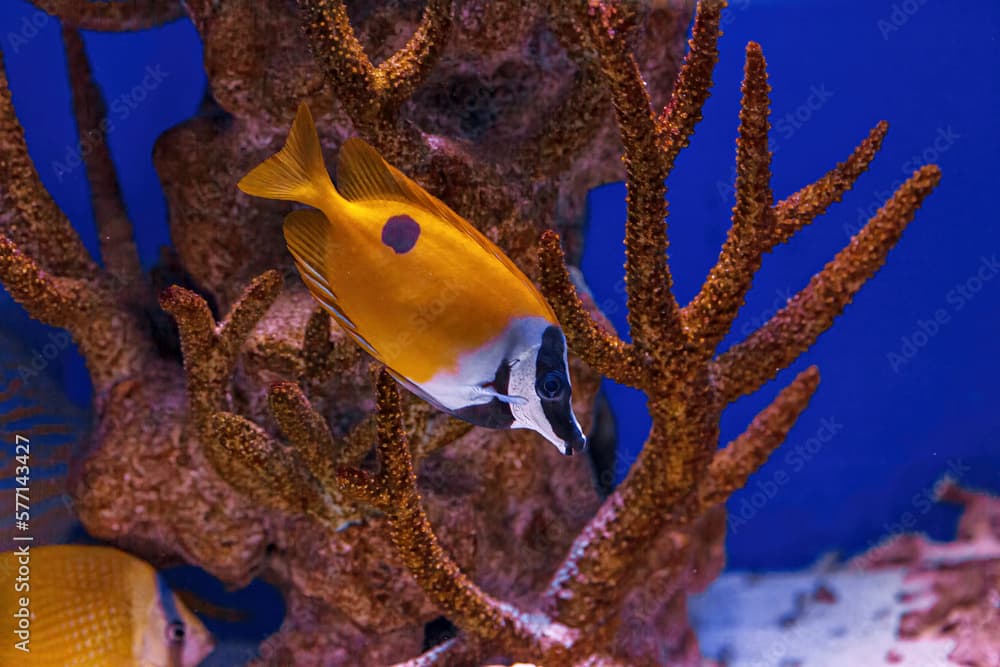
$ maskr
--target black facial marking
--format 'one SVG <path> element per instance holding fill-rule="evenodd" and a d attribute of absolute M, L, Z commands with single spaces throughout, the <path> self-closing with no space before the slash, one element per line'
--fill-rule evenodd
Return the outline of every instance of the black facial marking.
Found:
<path fill-rule="evenodd" d="M 475 425 L 493 429 L 507 429 L 513 424 L 514 418 L 509 404 L 494 398 L 489 402 L 484 404 L 470 406 L 452 411 L 455 416 Z M 499 393 L 507 395 L 510 375 L 510 365 L 506 360 L 502 360 L 496 371 L 494 379 L 485 386 L 491 386 Z"/>
<path fill-rule="evenodd" d="M 398 254 L 404 254 L 410 251 L 415 245 L 421 232 L 420 224 L 407 215 L 398 215 L 389 218 L 383 227 L 381 235 L 382 242 L 391 248 Z"/>
<path fill-rule="evenodd" d="M 583 451 L 586 445 L 586 441 L 582 433 L 576 425 L 572 415 L 571 394 L 567 367 L 564 361 L 565 349 L 565 337 L 557 326 L 550 326 L 543 333 L 541 346 L 538 353 L 536 367 L 536 391 L 539 395 L 544 414 L 555 435 L 567 444 L 567 454 L 571 454 L 574 450 Z M 561 377 L 565 380 L 565 390 L 551 398 L 547 398 L 544 389 L 554 377 Z"/>

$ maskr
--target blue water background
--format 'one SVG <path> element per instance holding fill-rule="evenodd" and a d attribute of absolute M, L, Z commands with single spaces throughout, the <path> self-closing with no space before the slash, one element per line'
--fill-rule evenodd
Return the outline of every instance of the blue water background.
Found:
<path fill-rule="evenodd" d="M 945 173 L 940 189 L 929 199 L 883 269 L 810 352 L 761 391 L 734 404 L 724 415 L 722 442 L 732 439 L 803 367 L 817 363 L 824 377 L 816 396 L 781 450 L 730 504 L 729 564 L 735 568 L 786 568 L 806 565 L 830 549 L 855 553 L 889 534 L 912 528 L 946 538 L 953 529 L 955 512 L 927 500 L 936 481 L 947 471 L 968 484 L 1000 492 L 1000 413 L 998 409 L 1000 281 L 991 267 L 1000 256 L 1000 221 L 991 202 L 998 188 L 997 5 L 979 1 L 736 2 L 728 9 L 713 93 L 693 141 L 669 179 L 671 263 L 678 299 L 685 304 L 696 292 L 717 255 L 728 228 L 743 49 L 748 40 L 761 42 L 769 67 L 773 107 L 774 191 L 781 199 L 844 159 L 880 118 L 892 127 L 880 156 L 843 203 L 768 257 L 725 348 L 763 321 L 830 259 L 900 180 L 921 163 L 937 162 Z M 149 268 L 168 239 L 165 202 L 150 155 L 156 136 L 195 113 L 205 88 L 200 41 L 187 21 L 135 35 L 85 33 L 85 41 L 115 124 L 108 137 L 144 264 Z M 20 0 L 0 2 L 0 37 L 17 111 L 42 180 L 95 254 L 97 246 L 84 169 L 71 166 L 78 146 L 58 25 Z M 622 289 L 624 186 L 614 183 L 591 193 L 589 246 L 582 266 L 596 296 L 621 332 L 626 330 Z M 608 386 L 621 431 L 619 475 L 623 475 L 649 427 L 641 394 Z M 71 348 L 47 365 L 75 402 L 87 404 L 91 390 L 82 360 Z M 8 326 L 29 342 L 43 344 L 50 330 L 32 321 L 4 295 L 1 306 Z M 139 97 L 135 90 L 153 70 L 162 80 Z"/>

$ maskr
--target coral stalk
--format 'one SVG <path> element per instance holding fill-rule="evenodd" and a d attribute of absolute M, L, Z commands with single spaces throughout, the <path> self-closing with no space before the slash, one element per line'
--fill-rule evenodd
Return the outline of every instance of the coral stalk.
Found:
<path fill-rule="evenodd" d="M 277 297 L 281 287 L 281 276 L 275 271 L 268 271 L 254 280 L 231 310 L 226 319 L 217 326 L 211 311 L 203 298 L 189 290 L 175 286 L 168 289 L 160 297 L 161 306 L 175 318 L 179 330 L 187 380 L 189 400 L 194 421 L 204 433 L 207 429 L 209 416 L 215 411 L 226 409 L 228 393 L 226 387 L 242 345 L 254 327 Z"/>
<path fill-rule="evenodd" d="M 774 219 L 767 214 L 772 202 L 770 183 L 770 153 L 768 149 L 769 105 L 766 65 L 759 45 L 751 42 L 747 47 L 736 161 L 736 202 L 733 210 L 732 224 L 718 260 L 701 290 L 683 312 L 688 335 L 709 357 L 729 330 L 751 286 L 753 277 L 760 267 L 764 253 L 771 247 Z"/>
<path fill-rule="evenodd" d="M 298 0 L 306 32 L 318 60 L 355 126 L 394 162 L 399 162 L 403 153 L 423 148 L 418 133 L 407 132 L 401 137 L 397 115 L 400 107 L 425 78 L 439 57 L 450 31 L 452 6 L 451 0 L 429 0 L 418 28 L 405 46 L 378 66 L 374 66 L 358 40 L 342 0 Z M 421 146 L 411 145 L 416 140 Z"/>
<path fill-rule="evenodd" d="M 564 627 L 529 621 L 525 616 L 491 597 L 477 587 L 442 548 L 421 505 L 407 435 L 402 423 L 402 413 L 397 385 L 388 372 L 382 371 L 377 379 L 378 451 L 379 470 L 373 473 L 356 468 L 343 468 L 338 475 L 339 485 L 350 495 L 374 506 L 386 514 L 390 533 L 399 555 L 414 578 L 427 594 L 457 626 L 480 640 L 495 642 L 516 657 L 534 659 L 538 656 L 550 656 L 556 665 L 574 639 L 572 630 Z"/>
<path fill-rule="evenodd" d="M 621 5 L 617 3 L 591 3 L 586 16 L 581 16 L 581 30 L 585 30 L 598 54 L 598 60 L 614 104 L 623 146 L 628 207 L 625 232 L 628 317 L 631 338 L 641 356 L 656 360 L 660 366 L 664 365 L 681 339 L 680 310 L 671 290 L 672 281 L 667 264 L 666 191 L 664 181 L 669 172 L 657 142 L 657 132 L 648 92 L 626 39 L 627 34 L 616 22 Z"/>
<path fill-rule="evenodd" d="M 584 305 L 571 279 L 557 233 L 547 230 L 542 236 L 539 249 L 540 281 L 542 288 L 565 330 L 570 347 L 595 370 L 620 383 L 637 387 L 644 372 L 632 346 L 620 340 L 616 334 L 607 330 L 595 321 Z"/>
<path fill-rule="evenodd" d="M 254 423 L 238 415 L 225 412 L 211 414 L 209 428 L 213 442 L 209 445 L 208 452 L 213 464 L 228 483 L 245 493 L 255 502 L 278 509 L 292 515 L 311 514 L 325 518 L 323 511 L 329 503 L 328 497 L 319 482 L 308 474 L 307 469 L 299 462 L 296 451 L 283 448 Z"/>
<path fill-rule="evenodd" d="M 648 319 L 646 333 L 636 336 L 636 303 L 630 290 L 628 302 L 634 345 L 660 348 L 659 363 L 637 383 L 648 395 L 653 428 L 628 476 L 580 534 L 546 592 L 544 606 L 558 620 L 573 627 L 601 625 L 620 601 L 637 558 L 667 526 L 687 523 L 736 490 L 780 442 L 814 391 L 818 376 L 813 369 L 797 378 L 739 439 L 713 457 L 721 409 L 737 396 L 755 390 L 809 346 L 877 268 L 938 178 L 936 168 L 927 168 L 905 184 L 862 234 L 814 279 L 801 306 L 794 303 L 742 343 L 713 362 L 714 349 L 731 325 L 765 253 L 786 238 L 792 227 L 837 200 L 866 166 L 885 129 L 880 125 L 846 162 L 822 180 L 776 207 L 771 207 L 770 162 L 767 139 L 768 91 L 764 61 L 756 44 L 748 46 L 737 160 L 736 204 L 731 231 L 720 258 L 698 297 L 684 312 L 686 340 L 678 344 L 670 318 Z M 645 126 L 646 114 L 635 86 L 643 86 L 630 64 L 615 17 L 616 4 L 590 4 L 590 13 L 577 19 L 588 22 L 591 42 L 598 51 L 614 99 L 625 146 L 626 176 L 649 199 L 639 199 L 630 188 L 626 243 L 627 251 L 644 250 L 626 263 L 626 279 L 630 287 L 648 280 L 650 267 L 658 268 L 665 245 L 663 218 L 652 215 L 653 196 L 663 196 L 662 181 L 637 181 L 628 158 L 644 154 L 642 140 L 629 134 Z M 643 158 L 644 174 L 664 175 L 656 161 L 672 164 L 676 145 L 686 144 L 707 93 L 718 34 L 718 3 L 700 2 L 692 47 L 658 128 L 663 155 Z M 560 262 L 557 238 L 547 235 L 540 251 L 543 287 L 552 300 L 572 345 L 590 362 L 616 379 L 631 380 L 628 348 L 598 327 L 585 311 Z M 622 90 L 633 90 L 628 100 Z"/>
<path fill-rule="evenodd" d="M 687 55 L 675 81 L 669 102 L 657 120 L 657 127 L 665 162 L 670 170 L 681 150 L 687 146 L 697 124 L 702 119 L 702 108 L 710 93 L 713 69 L 718 59 L 717 43 L 720 33 L 721 14 L 727 3 L 723 1 L 703 1 L 698 3 Z"/>
<path fill-rule="evenodd" d="M 771 208 L 771 214 L 776 218 L 773 240 L 774 245 L 785 242 L 795 233 L 821 215 L 834 203 L 839 202 L 845 193 L 852 188 L 854 183 L 867 168 L 879 149 L 888 129 L 888 124 L 882 120 L 871 130 L 869 134 L 844 162 L 838 164 L 833 169 L 818 180 L 786 198 Z"/>
<path fill-rule="evenodd" d="M 720 356 L 714 365 L 721 396 L 728 402 L 754 391 L 775 376 L 777 370 L 788 365 L 813 344 L 820 334 L 827 330 L 865 282 L 884 264 L 887 254 L 898 241 L 924 199 L 940 181 L 940 169 L 933 165 L 927 165 L 915 172 L 841 252 L 776 314 L 745 340 L 735 345 Z"/>
<path fill-rule="evenodd" d="M 819 383 L 819 374 L 817 368 L 813 366 L 800 373 L 788 387 L 784 388 L 770 405 L 756 417 L 745 431 L 723 449 L 716 453 L 709 467 L 708 476 L 699 489 L 699 514 L 713 506 L 726 501 L 732 493 L 744 487 L 750 476 L 762 466 L 777 447 L 781 445 L 802 411 L 806 408 Z"/>
<path fill-rule="evenodd" d="M 144 30 L 156 27 L 185 17 L 182 1 L 178 0 L 30 0 L 34 6 L 52 16 L 58 18 L 63 25 L 82 30 L 118 32 Z"/>
<path fill-rule="evenodd" d="M 5 185 L 0 192 L 0 201 L 4 210 L 14 212 L 13 219 L 3 224 L 0 230 L 45 269 L 63 277 L 74 278 L 94 278 L 98 268 L 88 254 L 71 224 L 45 189 L 28 153 L 22 128 L 16 117 L 3 63 L 0 54 L 0 158 L 0 181 Z"/>
<path fill-rule="evenodd" d="M 139 287 L 144 281 L 130 221 L 123 203 L 115 169 L 107 142 L 108 125 L 106 124 L 105 103 L 93 77 L 82 39 L 78 31 L 64 26 L 62 32 L 67 54 L 70 84 L 81 142 L 88 147 L 82 154 L 86 165 L 102 261 L 106 272 L 124 286 Z"/>

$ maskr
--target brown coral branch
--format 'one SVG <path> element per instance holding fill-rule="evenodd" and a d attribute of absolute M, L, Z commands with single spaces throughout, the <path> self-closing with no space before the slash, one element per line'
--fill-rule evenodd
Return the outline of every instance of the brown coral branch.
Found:
<path fill-rule="evenodd" d="M 77 30 L 64 26 L 62 31 L 67 57 L 69 77 L 79 134 L 91 192 L 91 200 L 105 272 L 117 279 L 120 284 L 138 286 L 144 280 L 136 246 L 133 237 L 133 230 L 124 206 L 115 169 L 106 139 L 109 128 L 104 101 L 94 80 L 81 36 Z"/>
<path fill-rule="evenodd" d="M 786 367 L 815 342 L 819 335 L 828 329 L 864 283 L 874 275 L 884 262 L 889 251 L 897 242 L 924 199 L 940 181 L 940 169 L 933 165 L 927 165 L 915 172 L 840 253 L 776 314 L 759 329 L 721 355 L 713 366 L 720 396 L 729 402 L 754 391 L 774 377 L 778 369 Z"/>
<path fill-rule="evenodd" d="M 293 446 L 316 478 L 324 485 L 329 487 L 336 486 L 336 468 L 354 461 L 345 457 L 343 451 L 335 442 L 325 420 L 314 410 L 298 385 L 288 382 L 282 382 L 272 386 L 268 395 L 270 408 L 283 434 Z"/>
<path fill-rule="evenodd" d="M 243 344 L 279 294 L 282 287 L 282 278 L 277 271 L 269 270 L 254 278 L 216 330 L 217 353 L 225 363 L 231 365 L 238 355 Z"/>
<path fill-rule="evenodd" d="M 644 445 L 626 478 L 577 537 L 566 558 L 554 576 L 544 596 L 545 608 L 555 620 L 574 627 L 599 625 L 614 614 L 634 571 L 633 567 L 676 513 L 680 514 L 705 474 L 718 434 L 718 425 L 709 409 L 713 404 L 711 396 L 698 378 L 688 386 L 675 388 L 667 395 L 651 394 L 649 405 L 654 422 Z"/>
<path fill-rule="evenodd" d="M 403 409 L 406 416 L 405 424 L 409 433 L 420 433 L 420 437 L 411 442 L 411 448 L 414 460 L 419 461 L 428 456 L 438 449 L 450 445 L 474 429 L 472 425 L 468 423 L 441 412 L 417 398 L 411 396 L 409 410 Z"/>
<path fill-rule="evenodd" d="M 83 30 L 122 32 L 145 30 L 178 20 L 186 16 L 182 3 L 177 0 L 30 0 L 35 7 L 60 20 L 63 25 Z"/>
<path fill-rule="evenodd" d="M 294 450 L 288 450 L 271 438 L 257 425 L 241 416 L 226 412 L 218 412 L 209 417 L 209 427 L 212 437 L 207 443 L 206 451 L 214 467 L 228 483 L 257 503 L 293 514 L 309 514 L 327 518 L 323 511 L 329 505 L 329 499 L 320 483 L 311 476 Z"/>
<path fill-rule="evenodd" d="M 752 42 L 747 46 L 736 160 L 736 197 L 731 226 L 719 258 L 700 291 L 683 311 L 684 321 L 690 338 L 701 347 L 706 356 L 710 356 L 729 330 L 752 284 L 753 276 L 761 266 L 763 254 L 772 247 L 774 218 L 768 214 L 771 205 L 770 172 L 771 153 L 768 149 L 769 103 L 766 64 L 759 45 Z"/>
<path fill-rule="evenodd" d="M 497 643 L 516 657 L 534 658 L 550 655 L 556 661 L 575 637 L 570 629 L 559 626 L 532 626 L 522 614 L 494 599 L 476 586 L 441 547 L 422 507 L 403 419 L 399 393 L 395 381 L 383 370 L 377 379 L 378 451 L 379 469 L 374 473 L 355 468 L 342 468 L 338 476 L 339 485 L 349 494 L 382 510 L 387 516 L 390 534 L 400 557 L 414 578 L 432 601 L 440 607 L 445 615 L 461 629 L 475 637 Z"/>
<path fill-rule="evenodd" d="M 242 344 L 281 290 L 281 275 L 272 269 L 254 279 L 223 322 L 216 326 L 212 313 L 204 299 L 195 293 L 175 285 L 164 291 L 160 298 L 161 307 L 173 316 L 178 326 L 185 366 L 189 399 L 193 419 L 203 433 L 207 432 L 209 415 L 226 407 L 228 392 L 226 386 L 236 362 Z"/>
<path fill-rule="evenodd" d="M 71 279 L 60 279 L 45 272 L 30 258 L 25 255 L 13 241 L 0 235 L 0 280 L 15 300 L 25 308 L 32 317 L 52 326 L 73 329 L 79 317 L 86 308 L 88 291 L 79 281 Z"/>
<path fill-rule="evenodd" d="M 767 150 L 767 87 L 764 62 L 756 45 L 749 46 L 738 160 L 740 193 L 734 217 L 733 243 L 722 259 L 731 265 L 730 289 L 721 295 L 720 322 L 709 332 L 708 343 L 696 347 L 670 342 L 670 326 L 659 331 L 659 343 L 673 349 L 668 382 L 653 381 L 646 389 L 653 421 L 652 430 L 628 477 L 580 534 L 544 595 L 544 607 L 554 619 L 574 627 L 596 627 L 610 618 L 621 601 L 621 590 L 628 587 L 638 554 L 644 553 L 668 524 L 681 525 L 701 515 L 705 509 L 699 489 L 712 472 L 710 466 L 718 435 L 718 418 L 727 395 L 717 384 L 717 368 L 708 361 L 711 350 L 728 328 L 760 262 L 761 255 L 776 243 L 769 185 L 769 154 Z M 762 462 L 806 403 L 814 377 L 808 373 L 799 378 L 774 406 L 755 421 L 745 438 L 717 461 L 718 486 L 708 495 L 714 499 L 732 490 L 753 462 Z M 592 13 L 600 16 L 602 29 L 614 25 L 613 7 L 590 4 Z M 886 214 L 902 228 L 915 208 L 905 205 Z M 865 255 L 855 252 L 843 265 L 858 264 L 863 283 Z M 600 53 L 605 34 L 591 30 L 592 42 Z M 618 119 L 624 135 L 631 120 L 619 110 Z M 766 359 L 773 371 L 790 360 Z M 681 117 L 693 127 L 695 107 Z M 698 85 L 706 89 L 710 81 L 707 71 Z M 708 90 L 688 91 L 704 100 Z M 585 320 L 576 327 L 586 333 L 590 324 Z M 719 30 L 717 25 L 706 29 L 706 37 Z M 705 16 L 707 2 L 700 4 L 699 13 Z M 626 230 L 626 248 L 634 248 Z M 644 183 L 643 187 L 658 188 L 660 184 Z M 559 277 L 556 267 L 550 267 L 550 274 Z M 705 52 L 715 49 L 710 42 Z M 708 318 L 696 318 L 700 325 Z"/>
<path fill-rule="evenodd" d="M 355 124 L 366 126 L 392 118 L 400 106 L 422 82 L 438 58 L 447 38 L 451 23 L 451 0 L 429 0 L 417 30 L 404 47 L 377 67 L 373 65 L 358 40 L 342 0 L 297 0 L 303 16 L 305 29 L 318 59 Z"/>
<path fill-rule="evenodd" d="M 620 383 L 638 387 L 644 374 L 631 345 L 624 342 L 615 334 L 608 331 L 598 324 L 586 309 L 569 274 L 558 234 L 550 229 L 542 235 L 539 248 L 540 284 L 542 290 L 555 312 L 566 335 L 569 346 L 596 371 Z"/>
<path fill-rule="evenodd" d="M 0 191 L 0 208 L 13 212 L 13 219 L 0 228 L 0 232 L 9 237 L 27 255 L 33 258 L 44 269 L 62 277 L 92 279 L 96 277 L 98 270 L 69 221 L 44 187 L 27 150 L 22 128 L 15 114 L 4 65 L 0 54 L 0 181 L 4 186 Z"/>
<path fill-rule="evenodd" d="M 889 126 L 885 121 L 880 121 L 845 161 L 837 164 L 833 169 L 818 180 L 786 198 L 772 208 L 771 214 L 776 218 L 773 241 L 774 245 L 786 242 L 792 235 L 824 213 L 829 206 L 840 201 L 845 193 L 852 188 L 854 183 L 866 170 L 880 148 Z"/>
<path fill-rule="evenodd" d="M 770 405 L 757 415 L 745 431 L 723 449 L 716 453 L 709 468 L 709 474 L 699 489 L 698 515 L 713 506 L 726 501 L 732 493 L 744 486 L 750 476 L 762 466 L 777 447 L 781 445 L 793 425 L 807 406 L 819 383 L 819 371 L 813 365 L 801 373 L 786 387 L 778 395 Z"/>
<path fill-rule="evenodd" d="M 438 60 L 447 42 L 452 24 L 452 0 L 427 0 L 423 15 L 417 29 L 405 46 L 387 59 L 376 68 L 376 82 L 379 88 L 384 91 L 384 103 L 396 108 L 406 101 L 423 82 Z"/>
<path fill-rule="evenodd" d="M 339 0 L 298 0 L 298 6 L 303 15 L 305 30 L 317 58 L 349 114 L 354 118 L 361 118 L 370 113 L 369 102 L 376 101 L 376 74 L 375 69 L 357 38 L 343 2 Z"/>
<path fill-rule="evenodd" d="M 353 365 L 361 356 L 359 347 L 345 335 L 336 341 L 331 341 L 331 320 L 329 314 L 318 306 L 307 321 L 302 343 L 301 352 L 305 367 L 304 375 L 311 382 L 321 383 L 329 379 L 337 369 Z"/>
<path fill-rule="evenodd" d="M 53 326 L 67 329 L 79 347 L 82 355 L 85 359 L 96 391 L 101 394 L 123 377 L 131 375 L 138 371 L 151 351 L 151 343 L 142 337 L 142 332 L 137 323 L 121 312 L 116 302 L 108 296 L 108 291 L 85 279 L 59 277 L 47 272 L 21 250 L 12 240 L 0 234 L 0 280 L 14 299 L 24 307 L 32 317 Z"/>
<path fill-rule="evenodd" d="M 667 167 L 657 140 L 657 130 L 648 92 L 619 22 L 618 3 L 590 4 L 588 14 L 580 18 L 598 54 L 600 66 L 613 100 L 623 145 L 628 205 L 625 230 L 628 321 L 633 343 L 641 354 L 664 365 L 682 340 L 680 310 L 672 292 L 672 280 L 667 263 L 668 242 L 665 221 L 667 209 L 665 200 Z"/>
<path fill-rule="evenodd" d="M 680 151 L 687 146 L 697 124 L 702 118 L 702 109 L 711 91 L 713 70 L 718 58 L 718 39 L 721 34 L 720 26 L 721 14 L 727 3 L 723 1 L 703 1 L 698 3 L 687 54 L 675 81 L 670 100 L 657 120 L 657 128 L 666 164 L 671 169 Z"/>

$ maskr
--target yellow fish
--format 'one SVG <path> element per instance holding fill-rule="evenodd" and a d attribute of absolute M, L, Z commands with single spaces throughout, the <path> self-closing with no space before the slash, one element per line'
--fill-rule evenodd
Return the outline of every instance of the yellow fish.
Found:
<path fill-rule="evenodd" d="M 324 164 L 320 143 L 308 108 L 301 105 L 284 148 L 242 178 L 238 188 L 251 195 L 299 202 L 313 208 L 291 212 L 284 224 L 284 236 L 304 282 L 314 296 L 357 343 L 388 368 L 403 385 L 437 407 L 474 424 L 491 428 L 530 428 L 544 436 L 566 455 L 587 445 L 572 409 L 565 337 L 552 310 L 532 283 L 497 246 L 450 208 L 386 162 L 372 147 L 359 139 L 350 139 L 341 147 L 334 186 Z"/>
<path fill-rule="evenodd" d="M 195 667 L 215 648 L 212 637 L 198 619 L 180 603 L 151 565 L 118 549 L 100 546 L 61 545 L 34 547 L 0 554 L 0 609 L 4 610 L 0 632 L 0 665 L 50 667 Z"/>

